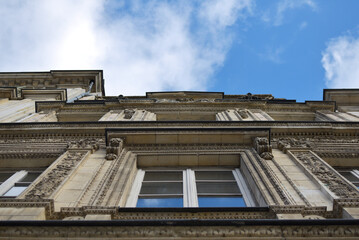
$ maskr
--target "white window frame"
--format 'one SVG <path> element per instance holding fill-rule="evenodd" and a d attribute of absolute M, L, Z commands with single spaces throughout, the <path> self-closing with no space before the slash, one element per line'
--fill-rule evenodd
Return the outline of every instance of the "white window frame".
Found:
<path fill-rule="evenodd" d="M 40 173 L 44 171 L 31 171 L 23 170 L 19 170 L 17 171 L 13 171 L 14 173 L 6 180 L 1 184 L 0 185 L 0 197 L 5 198 L 15 198 L 23 193 L 26 189 L 25 189 L 17 195 L 15 196 L 4 196 L 6 193 L 18 184 L 20 185 L 17 186 L 22 186 L 27 188 L 27 187 L 31 185 L 32 182 L 25 183 L 19 184 L 18 182 L 19 182 L 23 179 L 30 173 L 35 173 L 33 172 Z M 13 172 L 10 170 L 8 171 L 0 171 L 0 173 L 3 172 Z"/>
<path fill-rule="evenodd" d="M 340 169 L 341 168 L 336 168 L 337 172 L 343 176 L 343 178 L 344 178 L 349 182 L 355 186 L 355 187 L 359 189 L 359 172 L 358 168 L 355 168 L 351 167 L 353 168 L 348 167 L 350 168 L 346 168 Z M 348 172 L 352 174 L 353 175 L 358 178 L 358 181 L 352 181 L 348 179 L 341 174 L 343 172 Z M 356 185 L 357 183 L 358 185 L 358 186 Z"/>
<path fill-rule="evenodd" d="M 144 177 L 146 171 L 160 171 L 164 172 L 175 171 L 182 171 L 183 175 L 183 207 L 198 207 L 198 197 L 197 193 L 195 175 L 195 171 L 231 171 L 234 177 L 238 187 L 240 191 L 244 201 L 247 207 L 252 207 L 256 206 L 255 202 L 247 185 L 239 169 L 239 168 L 232 169 L 224 168 L 203 168 L 169 169 L 157 169 L 138 169 L 137 174 L 134 180 L 133 186 L 126 203 L 125 207 L 136 207 L 142 184 Z"/>

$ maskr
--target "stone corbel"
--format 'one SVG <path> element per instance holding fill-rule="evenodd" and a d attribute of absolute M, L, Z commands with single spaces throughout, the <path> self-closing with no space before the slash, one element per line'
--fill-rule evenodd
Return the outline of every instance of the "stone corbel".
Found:
<path fill-rule="evenodd" d="M 269 142 L 268 138 L 262 137 L 256 137 L 254 140 L 254 148 L 260 156 L 262 158 L 266 160 L 272 160 L 273 158 L 272 151 L 272 147 L 269 143 Z"/>
<path fill-rule="evenodd" d="M 106 151 L 106 159 L 109 160 L 115 160 L 119 155 L 123 148 L 123 146 L 124 138 L 112 138 L 110 141 L 109 146 L 107 146 Z"/>
<path fill-rule="evenodd" d="M 88 150 L 92 153 L 98 150 L 100 145 L 99 140 L 95 139 L 81 139 L 78 141 L 72 141 L 68 143 L 68 150 Z"/>

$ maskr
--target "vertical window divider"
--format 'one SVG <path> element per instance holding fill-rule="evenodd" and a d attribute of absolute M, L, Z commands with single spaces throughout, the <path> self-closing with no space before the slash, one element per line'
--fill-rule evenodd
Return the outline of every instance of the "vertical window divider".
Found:
<path fill-rule="evenodd" d="M 20 170 L 22 171 L 18 171 L 15 173 L 3 183 L 1 184 L 0 189 L 0 196 L 2 196 L 12 188 L 15 184 L 17 182 L 24 178 L 27 174 L 28 172 L 24 170 Z"/>
<path fill-rule="evenodd" d="M 251 195 L 250 191 L 247 186 L 246 187 L 245 181 L 239 169 L 237 168 L 236 168 L 233 170 L 233 174 L 234 176 L 238 186 L 242 194 L 242 196 L 245 202 L 248 207 L 254 207 L 255 205 L 255 203 Z"/>
<path fill-rule="evenodd" d="M 196 184 L 195 175 L 194 171 L 190 169 L 186 169 L 184 172 L 184 185 L 183 183 L 184 189 L 184 199 L 186 199 L 184 202 L 184 207 L 198 207 L 198 202 Z"/>
<path fill-rule="evenodd" d="M 136 207 L 136 206 L 141 188 L 145 173 L 145 171 L 141 169 L 138 169 L 133 185 L 133 189 L 130 193 L 126 206 L 127 207 Z"/>
<path fill-rule="evenodd" d="M 357 169 L 353 169 L 355 170 L 352 170 L 352 172 L 358 179 L 359 177 L 359 171 Z"/>

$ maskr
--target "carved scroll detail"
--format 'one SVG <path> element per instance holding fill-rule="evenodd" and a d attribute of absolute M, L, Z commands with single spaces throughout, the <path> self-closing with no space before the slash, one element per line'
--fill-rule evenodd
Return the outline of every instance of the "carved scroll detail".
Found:
<path fill-rule="evenodd" d="M 359 193 L 354 187 L 349 184 L 336 173 L 322 162 L 322 160 L 310 151 L 293 151 L 292 154 L 314 175 L 326 186 L 336 195 L 341 198 L 359 198 Z"/>
<path fill-rule="evenodd" d="M 25 196 L 25 199 L 45 199 L 50 197 L 67 177 L 68 177 L 73 169 L 83 158 L 86 154 L 86 152 L 67 152 L 65 156 L 58 162 L 56 166 L 46 173 L 46 175 L 42 177 L 40 181 L 35 184 L 30 191 L 29 190 Z"/>

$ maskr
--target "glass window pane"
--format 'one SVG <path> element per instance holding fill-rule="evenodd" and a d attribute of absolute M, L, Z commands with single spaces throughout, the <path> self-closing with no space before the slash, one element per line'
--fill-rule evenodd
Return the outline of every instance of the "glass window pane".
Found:
<path fill-rule="evenodd" d="M 183 175 L 182 171 L 175 172 L 169 171 L 171 172 L 154 172 L 150 171 L 152 172 L 145 172 L 144 181 L 182 181 L 183 177 Z"/>
<path fill-rule="evenodd" d="M 142 185 L 141 189 L 140 194 L 181 194 L 183 193 L 183 189 L 182 184 L 181 182 L 171 182 L 160 182 L 156 183 L 150 182 L 143 182 Z"/>
<path fill-rule="evenodd" d="M 14 174 L 16 172 L 0 172 L 0 182 L 4 182 Z"/>
<path fill-rule="evenodd" d="M 19 181 L 20 182 L 32 182 L 42 173 L 40 172 L 29 172 L 24 178 Z"/>
<path fill-rule="evenodd" d="M 242 197 L 229 197 L 225 196 L 221 197 L 209 197 L 205 196 L 207 197 L 198 197 L 198 201 L 199 207 L 246 207 L 246 205 Z"/>
<path fill-rule="evenodd" d="M 182 197 L 180 198 L 138 198 L 137 204 L 136 207 L 183 207 L 183 201 Z"/>
<path fill-rule="evenodd" d="M 235 180 L 233 175 L 232 171 L 195 171 L 195 174 L 196 180 Z"/>
<path fill-rule="evenodd" d="M 15 197 L 21 194 L 27 187 L 25 186 L 16 186 L 12 187 L 8 192 L 6 192 L 3 196 Z"/>
<path fill-rule="evenodd" d="M 350 172 L 348 171 L 342 171 L 344 172 L 339 172 L 340 174 L 350 181 L 359 181 L 359 178 L 358 178 Z"/>
<path fill-rule="evenodd" d="M 215 183 L 217 182 L 211 183 L 201 182 L 197 182 L 197 192 L 200 193 L 240 193 L 240 191 L 236 182 L 231 182 Z"/>

